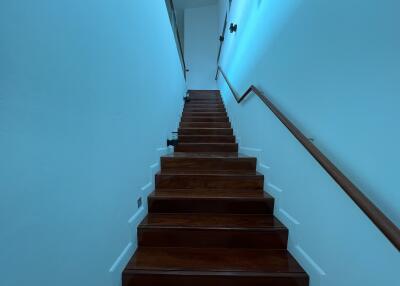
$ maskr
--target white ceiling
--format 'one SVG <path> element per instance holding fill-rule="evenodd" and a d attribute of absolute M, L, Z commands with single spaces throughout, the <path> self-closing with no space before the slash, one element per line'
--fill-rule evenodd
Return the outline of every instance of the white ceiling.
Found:
<path fill-rule="evenodd" d="M 217 3 L 217 0 L 173 0 L 174 5 L 177 10 L 189 8 L 193 8 L 205 6 L 213 5 Z"/>

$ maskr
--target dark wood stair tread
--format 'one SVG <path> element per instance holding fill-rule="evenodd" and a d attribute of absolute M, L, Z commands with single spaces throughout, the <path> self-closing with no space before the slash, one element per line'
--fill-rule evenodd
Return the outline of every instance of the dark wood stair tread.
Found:
<path fill-rule="evenodd" d="M 208 189 L 202 189 L 157 189 L 149 195 L 148 199 L 149 213 L 210 213 L 243 214 L 272 214 L 274 205 L 274 199 L 261 190 L 254 190 L 238 189 L 234 190 Z"/>
<path fill-rule="evenodd" d="M 306 276 L 304 271 L 287 250 L 242 249 L 216 248 L 200 248 L 168 247 L 139 247 L 124 271 L 146 270 L 151 271 L 187 271 L 217 273 L 225 272 L 231 275 L 235 272 L 239 273 L 241 272 L 268 275 L 266 274 L 299 273 Z"/>
<path fill-rule="evenodd" d="M 250 229 L 267 230 L 286 229 L 286 227 L 277 219 L 272 215 L 248 214 L 232 214 L 210 213 L 184 213 L 186 214 L 178 213 L 149 213 L 147 217 L 142 222 L 139 226 L 148 228 L 155 227 L 191 228 L 214 229 Z"/>
<path fill-rule="evenodd" d="M 178 138 L 179 142 L 228 142 L 235 142 L 235 136 L 231 135 L 179 135 Z M 178 153 L 180 152 L 175 152 Z"/>
<path fill-rule="evenodd" d="M 269 200 L 273 200 L 272 196 L 263 191 L 246 190 L 242 190 L 238 189 L 237 190 L 223 189 L 193 189 L 189 191 L 186 189 L 157 189 L 149 195 L 151 196 L 163 198 L 187 198 L 191 199 L 200 198 L 226 199 L 231 199 L 244 200 L 248 199 L 255 200 L 263 200 L 267 199 Z"/>
<path fill-rule="evenodd" d="M 213 143 L 207 142 L 200 143 L 186 142 L 180 142 L 175 146 L 174 150 L 180 152 L 208 152 L 212 151 L 225 152 L 237 152 L 238 150 L 238 144 L 236 143 L 225 143 L 211 142 Z"/>
<path fill-rule="evenodd" d="M 218 177 L 222 176 L 227 177 L 239 177 L 237 176 L 246 177 L 252 177 L 256 176 L 259 177 L 263 177 L 263 175 L 256 171 L 248 170 L 211 170 L 213 171 L 207 170 L 164 170 L 160 171 L 155 175 L 174 175 L 195 176 L 203 176 Z"/>
<path fill-rule="evenodd" d="M 200 117 L 186 116 L 181 118 L 181 122 L 229 122 L 229 118 L 227 117 Z"/>
<path fill-rule="evenodd" d="M 168 154 L 164 156 L 161 157 L 164 158 L 233 158 L 250 159 L 254 159 L 254 157 L 252 157 L 245 155 L 241 153 L 231 152 L 232 153 L 226 152 L 205 152 L 201 153 L 195 152 L 192 153 L 188 152 L 173 152 L 175 153 Z"/>

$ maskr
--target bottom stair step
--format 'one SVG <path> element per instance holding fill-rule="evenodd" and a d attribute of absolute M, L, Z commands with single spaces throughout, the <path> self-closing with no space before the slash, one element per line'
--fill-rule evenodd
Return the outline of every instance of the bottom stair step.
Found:
<path fill-rule="evenodd" d="M 188 286 L 222 286 L 226 285 L 233 286 L 304 286 L 308 285 L 308 276 L 287 250 L 264 250 L 216 248 L 197 248 L 139 247 L 123 272 L 123 286 Z"/>

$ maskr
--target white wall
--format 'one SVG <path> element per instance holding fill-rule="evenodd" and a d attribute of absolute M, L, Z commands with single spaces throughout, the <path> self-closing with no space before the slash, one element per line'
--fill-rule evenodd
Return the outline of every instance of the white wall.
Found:
<path fill-rule="evenodd" d="M 221 64 L 236 89 L 242 94 L 251 83 L 263 90 L 282 112 L 288 116 L 307 136 L 315 139 L 314 143 L 373 201 L 396 223 L 400 226 L 400 193 L 398 189 L 398 166 L 400 159 L 400 111 L 400 54 L 399 19 L 400 2 L 396 0 L 377 1 L 351 0 L 324 1 L 280 0 L 261 0 L 257 1 L 234 1 L 229 20 L 238 23 L 238 32 L 226 36 Z M 275 213 L 290 229 L 289 248 L 311 276 L 311 286 L 389 285 L 398 283 L 399 252 L 342 190 L 258 98 L 253 95 L 240 104 L 235 103 L 221 75 L 219 83 L 236 134 L 240 141 L 240 152 L 258 156 L 258 170 L 266 175 L 265 189 L 277 199 Z"/>
<path fill-rule="evenodd" d="M 154 173 L 158 168 L 159 156 L 166 152 L 165 141 L 168 135 L 177 128 L 185 87 L 181 66 L 166 8 L 163 0 L 147 1 L 70 0 L 66 1 L 42 0 L 2 0 L 0 4 L 0 237 L 0 285 L 9 286 L 25 285 L 46 286 L 115 286 L 120 284 L 121 271 L 136 246 L 136 225 L 146 213 L 146 196 L 152 189 Z M 138 197 L 143 199 L 144 208 L 137 208 Z"/>
<path fill-rule="evenodd" d="M 218 21 L 218 5 L 211 5 L 202 7 L 192 8 L 185 9 L 184 21 L 185 47 L 184 51 L 187 68 L 190 70 L 187 74 L 187 85 L 189 89 L 216 89 L 215 75 L 216 69 L 216 62 L 219 42 Z"/>

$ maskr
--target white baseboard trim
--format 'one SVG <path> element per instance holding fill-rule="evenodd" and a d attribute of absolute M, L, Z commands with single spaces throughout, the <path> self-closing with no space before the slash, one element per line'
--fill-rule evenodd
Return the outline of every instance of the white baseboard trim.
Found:
<path fill-rule="evenodd" d="M 278 187 L 275 185 L 271 183 L 267 183 L 267 186 L 273 190 L 278 193 L 283 193 L 283 190 Z"/>
<path fill-rule="evenodd" d="M 247 151 L 256 152 L 261 152 L 262 150 L 263 149 L 248 147 L 244 147 L 240 146 L 239 149 Z"/>
<path fill-rule="evenodd" d="M 279 213 L 283 215 L 285 217 L 291 222 L 295 225 L 300 225 L 300 222 L 288 213 L 288 212 L 281 208 L 279 208 Z"/>
<path fill-rule="evenodd" d="M 265 164 L 261 163 L 259 163 L 259 167 L 265 171 L 269 171 L 271 168 L 271 167 Z"/>
<path fill-rule="evenodd" d="M 141 188 L 142 193 L 143 192 L 150 188 L 152 186 L 152 182 L 149 182 L 146 184 L 142 187 Z"/>
<path fill-rule="evenodd" d="M 157 162 L 155 163 L 154 163 L 149 166 L 151 168 L 149 169 L 154 169 L 158 167 L 159 165 L 159 163 Z"/>
<path fill-rule="evenodd" d="M 325 276 L 326 274 L 326 272 L 316 263 L 314 259 L 312 259 L 310 255 L 309 255 L 298 245 L 296 245 L 295 248 L 296 252 L 304 258 L 304 259 L 309 265 L 311 267 L 315 270 L 315 272 L 321 276 Z"/>
<path fill-rule="evenodd" d="M 129 224 L 131 224 L 139 218 L 143 214 L 145 210 L 143 206 L 139 207 L 141 208 L 138 208 L 136 212 L 129 218 L 128 223 Z"/>
<path fill-rule="evenodd" d="M 133 247 L 132 241 L 131 243 L 130 241 L 126 247 L 125 247 L 121 253 L 117 258 L 110 268 L 109 271 L 111 273 L 113 273 L 116 269 L 120 269 L 119 268 L 118 266 L 122 263 L 121 262 L 125 260 L 125 257 Z"/>

